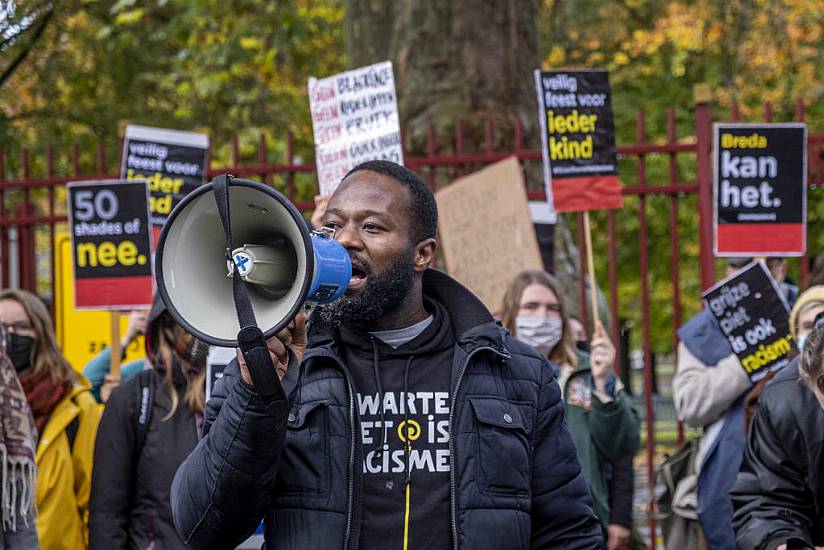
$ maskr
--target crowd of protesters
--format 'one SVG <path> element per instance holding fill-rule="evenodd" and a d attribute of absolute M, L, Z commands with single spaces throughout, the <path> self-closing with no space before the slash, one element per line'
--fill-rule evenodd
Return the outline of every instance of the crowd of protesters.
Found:
<path fill-rule="evenodd" d="M 20 290 L 0 290 L 0 514 L 0 549 L 156 549 L 233 547 L 265 516 L 270 547 L 323 547 L 332 540 L 372 548 L 383 537 L 412 537 L 413 547 L 602 548 L 613 550 L 644 546 L 633 526 L 633 459 L 639 447 L 640 419 L 615 371 L 616 349 L 600 321 L 588 337 L 552 273 L 526 270 L 511 280 L 496 318 L 459 283 L 431 269 L 437 215 L 431 195 L 415 174 L 385 162 L 354 169 L 333 199 L 320 199 L 311 223 L 334 227 L 360 273 L 382 284 L 362 291 L 374 304 L 347 297 L 338 309 L 319 309 L 304 332 L 298 320 L 269 348 L 283 368 L 287 404 L 263 403 L 255 392 L 243 361 L 233 363 L 207 406 L 204 394 L 207 347 L 175 322 L 158 297 L 150 310 L 132 313 L 121 354 L 140 334 L 145 336 L 146 359 L 124 365 L 118 378 L 108 372 L 111 350 L 104 350 L 78 373 L 58 348 L 48 309 L 35 294 Z M 800 290 L 787 279 L 787 262 L 771 257 L 766 264 L 791 308 L 790 327 L 799 352 L 790 365 L 753 385 L 712 316 L 703 310 L 680 329 L 673 397 L 679 420 L 703 430 L 677 492 L 696 528 L 695 548 L 780 550 L 824 547 L 824 285 Z M 386 394 L 412 396 L 417 390 L 444 394 L 457 412 L 447 427 L 452 470 L 413 471 L 409 426 L 415 410 L 399 412 L 408 430 L 387 438 Z M 378 395 L 382 435 L 348 432 L 351 393 Z M 348 437 L 359 437 L 364 461 L 399 456 L 401 477 L 347 472 Z M 349 228 L 384 208 L 386 216 L 376 224 L 385 241 Z M 450 368 L 459 356 L 465 359 L 467 394 L 458 394 Z M 361 480 L 355 511 L 345 492 L 350 475 Z M 285 364 L 302 337 L 300 372 Z M 410 512 L 410 493 L 432 509 Z M 405 324 L 392 315 L 399 302 L 409 309 Z M 746 266 L 752 259 L 733 259 L 728 274 Z M 390 202 L 369 194 L 369 185 L 383 189 Z M 288 414 L 286 434 L 272 420 Z M 535 409 L 522 399 L 525 394 L 543 405 Z M 343 378 L 330 364 L 347 365 Z M 391 446 L 398 437 L 403 443 L 397 456 Z M 401 518 L 397 527 L 381 526 Z"/>

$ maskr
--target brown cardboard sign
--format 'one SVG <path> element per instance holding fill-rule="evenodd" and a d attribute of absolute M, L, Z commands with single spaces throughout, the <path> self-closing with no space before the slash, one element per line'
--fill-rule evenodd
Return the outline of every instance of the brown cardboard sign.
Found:
<path fill-rule="evenodd" d="M 439 240 L 449 274 L 473 291 L 492 312 L 499 311 L 504 292 L 516 274 L 526 269 L 544 269 L 529 209 L 522 170 L 517 158 L 513 156 L 460 179 L 438 191 L 436 197 L 439 213 Z"/>

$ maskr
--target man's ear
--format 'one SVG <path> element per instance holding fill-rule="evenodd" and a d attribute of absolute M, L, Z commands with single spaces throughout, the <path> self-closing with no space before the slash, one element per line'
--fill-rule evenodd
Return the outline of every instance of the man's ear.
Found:
<path fill-rule="evenodd" d="M 434 260 L 437 248 L 437 242 L 432 237 L 419 242 L 415 247 L 414 260 L 414 268 L 416 272 L 422 272 L 429 268 Z"/>

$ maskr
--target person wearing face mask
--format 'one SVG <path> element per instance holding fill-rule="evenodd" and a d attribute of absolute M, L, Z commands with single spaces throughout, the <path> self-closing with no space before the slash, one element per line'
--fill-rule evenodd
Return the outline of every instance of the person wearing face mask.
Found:
<path fill-rule="evenodd" d="M 0 291 L 0 322 L 8 333 L 7 353 L 13 364 L 32 414 L 38 437 L 35 458 L 37 473 L 35 502 L 37 513 L 35 522 L 41 547 L 58 550 L 86 549 L 88 536 L 86 525 L 95 436 L 99 420 L 99 409 L 90 392 L 88 382 L 71 367 L 58 348 L 48 311 L 38 296 L 24 290 L 6 289 Z"/>
<path fill-rule="evenodd" d="M 34 496 L 36 484 L 35 453 L 37 438 L 34 421 L 23 390 L 13 365 L 5 353 L 8 334 L 0 323 L 0 469 L 4 473 L 0 483 L 0 550 L 37 550 L 39 546 L 34 519 Z"/>
<path fill-rule="evenodd" d="M 738 548 L 762 550 L 824 550 L 824 447 L 821 434 L 824 430 L 824 312 L 820 309 L 812 321 L 814 328 L 805 332 L 803 351 L 791 364 L 778 372 L 766 386 L 759 399 L 759 406 L 748 432 L 743 460 L 731 493 L 734 510 L 733 524 Z M 810 288 L 799 299 L 800 303 L 808 292 L 821 292 L 822 286 Z"/>
<path fill-rule="evenodd" d="M 820 285 L 811 287 L 804 291 L 797 299 L 791 310 L 790 317 L 790 329 L 797 346 L 799 352 L 803 352 L 806 339 L 813 328 L 814 321 L 817 315 L 824 310 L 824 285 Z"/>
<path fill-rule="evenodd" d="M 188 333 L 172 319 L 161 299 L 156 296 L 148 319 L 146 333 L 146 352 L 151 368 L 125 381 L 113 391 L 107 402 L 100 425 L 95 451 L 97 466 L 93 474 L 90 509 L 90 549 L 161 548 L 165 550 L 187 547 L 176 533 L 172 520 L 170 502 L 170 489 L 175 471 L 195 446 L 199 438 L 204 408 L 206 345 Z"/>
<path fill-rule="evenodd" d="M 591 488 L 595 512 L 601 521 L 606 534 L 610 550 L 626 547 L 630 540 L 632 521 L 632 502 L 633 488 L 632 459 L 639 445 L 639 419 L 614 372 L 615 350 L 600 321 L 589 344 L 590 354 L 577 347 L 558 282 L 551 274 L 538 270 L 528 270 L 517 275 L 506 290 L 501 311 L 501 322 L 514 336 L 548 357 L 558 376 L 565 402 L 565 418 L 577 450 L 584 474 Z"/>

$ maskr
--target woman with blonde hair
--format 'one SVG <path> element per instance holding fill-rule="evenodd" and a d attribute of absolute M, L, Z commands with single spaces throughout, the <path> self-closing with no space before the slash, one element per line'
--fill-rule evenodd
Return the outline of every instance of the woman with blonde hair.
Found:
<path fill-rule="evenodd" d="M 186 331 L 172 319 L 160 298 L 156 296 L 147 324 L 146 335 L 147 369 L 127 380 L 113 391 L 107 402 L 99 430 L 95 452 L 97 463 L 93 476 L 90 512 L 90 548 L 99 550 L 142 548 L 182 549 L 187 547 L 177 534 L 171 517 L 170 488 L 177 468 L 194 448 L 198 440 L 203 416 L 205 384 L 205 363 L 208 347 Z"/>
<path fill-rule="evenodd" d="M 38 439 L 35 456 L 37 475 L 35 498 L 37 512 L 36 525 L 41 548 L 74 550 L 86 548 L 88 538 L 86 523 L 89 499 L 93 449 L 100 412 L 84 378 L 73 370 L 58 348 L 48 311 L 38 296 L 24 290 L 7 289 L 0 291 L 0 321 L 7 333 L 7 353 L 15 369 L 33 417 Z"/>
<path fill-rule="evenodd" d="M 632 523 L 632 504 L 633 486 L 632 459 L 639 445 L 639 419 L 614 372 L 615 350 L 602 324 L 598 323 L 587 353 L 577 348 L 559 283 L 551 274 L 538 270 L 528 270 L 517 274 L 504 295 L 500 321 L 513 335 L 547 356 L 557 372 L 565 403 L 565 420 L 574 441 L 583 472 L 590 486 L 596 515 L 601 520 L 610 550 L 623 547 L 630 542 Z"/>

